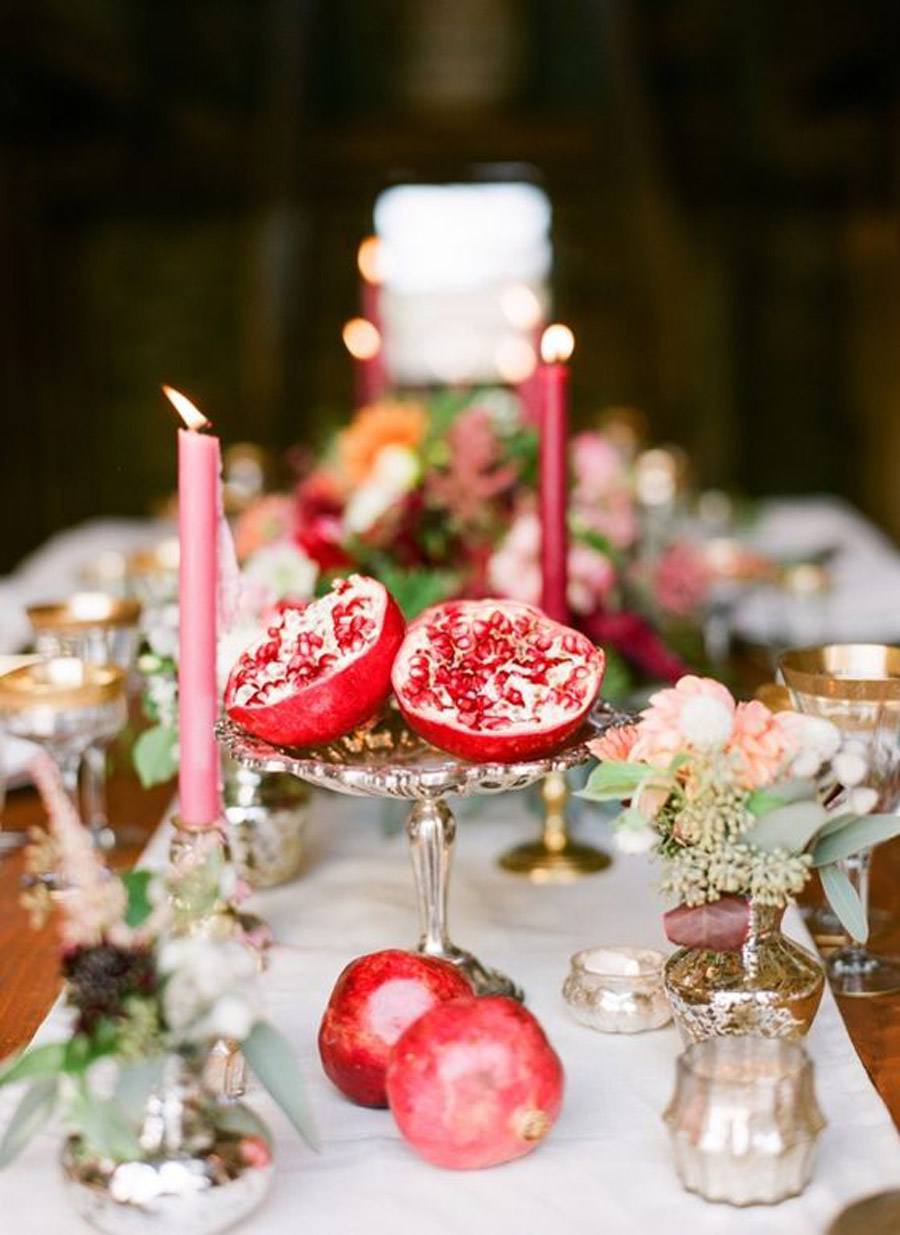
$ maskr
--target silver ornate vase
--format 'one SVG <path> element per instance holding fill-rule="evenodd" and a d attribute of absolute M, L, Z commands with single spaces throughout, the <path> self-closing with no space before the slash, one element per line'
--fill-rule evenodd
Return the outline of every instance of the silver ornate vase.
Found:
<path fill-rule="evenodd" d="M 782 909 L 759 905 L 751 901 L 748 939 L 738 950 L 720 952 L 699 948 L 681 948 L 668 959 L 664 972 L 664 986 L 684 1043 L 698 1042 L 708 1037 L 751 1034 L 767 1037 L 800 1038 L 808 1032 L 819 1006 L 824 987 L 824 970 L 815 955 L 781 934 Z"/>
<path fill-rule="evenodd" d="M 223 760 L 223 791 L 230 854 L 240 876 L 253 888 L 268 888 L 287 882 L 295 877 L 303 861 L 305 836 L 309 813 L 310 790 L 304 783 L 285 773 L 255 771 L 227 758 Z"/>
<path fill-rule="evenodd" d="M 162 1231 L 169 1235 L 213 1235 L 238 1223 L 259 1205 L 269 1190 L 274 1173 L 268 1132 L 256 1116 L 239 1102 L 224 1103 L 211 1096 L 202 1083 L 202 1059 L 197 1065 L 174 1055 L 167 1060 L 162 1081 L 148 1098 L 139 1136 L 141 1157 L 128 1161 L 117 1161 L 96 1155 L 79 1135 L 70 1136 L 64 1145 L 61 1160 L 66 1189 L 76 1212 L 105 1235 L 145 1235 Z"/>

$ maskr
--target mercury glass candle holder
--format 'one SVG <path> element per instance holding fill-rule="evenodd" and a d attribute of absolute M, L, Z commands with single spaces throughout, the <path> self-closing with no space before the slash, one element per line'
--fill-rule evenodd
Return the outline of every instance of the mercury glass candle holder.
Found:
<path fill-rule="evenodd" d="M 140 639 L 139 625 L 141 610 L 139 602 L 98 592 L 77 593 L 64 601 L 32 606 L 27 610 L 35 635 L 36 652 L 45 657 L 75 657 L 91 663 L 116 665 L 128 675 L 133 667 Z M 109 738 L 91 744 L 84 753 L 82 779 L 85 798 L 85 818 L 92 832 L 108 848 L 115 844 L 116 836 L 109 827 L 106 796 L 106 750 Z"/>
<path fill-rule="evenodd" d="M 572 956 L 570 971 L 563 986 L 563 996 L 574 1018 L 591 1028 L 608 1033 L 636 1033 L 663 1027 L 671 1021 L 672 1013 L 663 985 L 664 954 L 655 950 L 630 947 L 598 947 L 580 951 Z"/>
<path fill-rule="evenodd" d="M 74 657 L 56 657 L 30 664 L 0 676 L 0 723 L 8 733 L 43 746 L 58 766 L 67 791 L 77 803 L 79 767 L 85 752 L 93 743 L 108 741 L 121 730 L 127 715 L 124 672 L 115 665 L 94 665 Z"/>
<path fill-rule="evenodd" d="M 663 1117 L 670 1130 L 677 1172 L 685 1188 L 709 1200 L 740 1206 L 777 1203 L 804 1190 L 811 1176 L 816 1143 L 825 1123 L 814 1092 L 812 1062 L 799 1044 L 781 1039 L 746 1036 L 708 1039 L 690 1046 L 678 1059 L 675 1092 Z"/>

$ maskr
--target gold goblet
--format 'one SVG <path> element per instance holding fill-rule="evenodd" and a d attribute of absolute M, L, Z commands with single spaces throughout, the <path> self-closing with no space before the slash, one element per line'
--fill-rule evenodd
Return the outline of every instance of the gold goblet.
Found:
<path fill-rule="evenodd" d="M 882 813 L 893 813 L 900 803 L 900 647 L 877 644 L 832 644 L 789 651 L 780 658 L 779 666 L 797 710 L 829 720 L 840 730 L 845 741 L 857 743 L 868 767 L 863 785 L 878 795 L 873 808 Z M 826 968 L 835 993 L 850 996 L 871 996 L 900 991 L 900 959 L 875 955 L 865 945 L 866 940 L 854 940 L 829 955 Z M 864 907 L 868 906 L 870 849 L 842 863 Z"/>
<path fill-rule="evenodd" d="M 606 852 L 586 844 L 573 840 L 567 829 L 566 806 L 568 791 L 564 773 L 554 772 L 546 776 L 542 783 L 541 794 L 544 805 L 544 822 L 540 839 L 516 847 L 501 855 L 498 860 L 501 867 L 510 872 L 527 876 L 535 882 L 546 883 L 570 882 L 584 875 L 601 871 L 610 865 L 611 857 Z"/>

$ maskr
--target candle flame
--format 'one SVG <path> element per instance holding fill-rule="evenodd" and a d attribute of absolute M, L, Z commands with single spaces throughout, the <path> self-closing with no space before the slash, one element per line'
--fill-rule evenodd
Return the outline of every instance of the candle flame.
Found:
<path fill-rule="evenodd" d="M 381 347 L 381 338 L 378 330 L 371 322 L 364 318 L 356 317 L 346 322 L 342 331 L 342 339 L 350 355 L 357 360 L 371 360 L 377 355 Z"/>
<path fill-rule="evenodd" d="M 357 256 L 357 262 L 359 273 L 366 282 L 375 285 L 382 284 L 384 275 L 383 262 L 384 257 L 382 244 L 377 236 L 372 235 L 366 238 L 360 243 Z"/>
<path fill-rule="evenodd" d="M 198 431 L 209 427 L 211 423 L 187 397 L 175 389 L 167 385 L 163 385 L 161 390 L 179 414 L 187 428 L 194 431 Z"/>
<path fill-rule="evenodd" d="M 572 355 L 575 344 L 574 335 L 570 328 L 562 324 L 556 323 L 547 327 L 542 336 L 540 345 L 541 357 L 546 364 L 566 362 Z"/>

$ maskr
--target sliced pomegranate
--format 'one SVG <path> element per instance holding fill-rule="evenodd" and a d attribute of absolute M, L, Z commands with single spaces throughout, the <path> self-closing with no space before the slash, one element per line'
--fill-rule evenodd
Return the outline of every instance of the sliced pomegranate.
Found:
<path fill-rule="evenodd" d="M 585 636 L 544 616 L 539 610 L 519 602 L 488 599 L 475 601 L 453 601 L 428 609 L 410 626 L 394 665 L 392 680 L 398 703 L 411 727 L 435 746 L 474 762 L 507 761 L 540 757 L 553 752 L 583 723 L 596 698 L 604 674 L 605 656 Z"/>
<path fill-rule="evenodd" d="M 226 713 L 249 732 L 282 746 L 311 746 L 331 741 L 373 717 L 389 696 L 391 666 L 404 634 L 405 621 L 393 597 L 374 579 L 355 575 L 335 581 L 329 594 L 301 608 L 287 608 L 276 616 L 264 637 L 243 653 L 231 671 L 225 694 Z"/>

